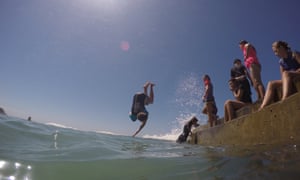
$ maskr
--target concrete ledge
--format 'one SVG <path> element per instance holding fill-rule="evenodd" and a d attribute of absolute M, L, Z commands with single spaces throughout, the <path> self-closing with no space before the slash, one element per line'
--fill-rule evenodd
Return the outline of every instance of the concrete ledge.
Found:
<path fill-rule="evenodd" d="M 212 146 L 233 145 L 246 146 L 251 145 L 262 145 L 260 144 L 268 145 L 291 144 L 300 144 L 300 93 L 296 93 L 285 100 L 273 104 L 266 107 L 262 110 L 253 112 L 247 115 L 240 116 L 240 117 L 225 124 L 223 124 L 210 128 L 204 128 L 202 126 L 194 130 L 192 134 L 191 141 L 197 144 L 208 145 Z"/>
<path fill-rule="evenodd" d="M 298 77 L 294 79 L 294 81 L 297 92 L 300 92 L 300 77 Z"/>
<path fill-rule="evenodd" d="M 236 111 L 237 118 L 241 116 L 243 116 L 257 111 L 261 103 L 254 103 L 254 104 L 247 106 L 244 107 Z M 282 88 L 277 88 L 276 91 L 276 95 L 275 100 L 271 103 L 274 103 L 280 101 L 282 94 Z M 300 77 L 298 77 L 294 79 L 294 82 L 296 89 L 297 92 L 300 92 Z"/>

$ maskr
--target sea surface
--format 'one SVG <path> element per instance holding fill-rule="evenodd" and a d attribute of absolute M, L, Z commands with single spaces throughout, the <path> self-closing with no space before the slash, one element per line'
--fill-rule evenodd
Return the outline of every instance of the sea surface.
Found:
<path fill-rule="evenodd" d="M 116 179 L 129 180 L 168 179 L 177 180 L 220 179 L 300 179 L 300 155 L 298 145 L 289 145 L 274 148 L 258 147 L 239 148 L 235 147 L 207 147 L 196 145 L 182 144 L 178 144 L 170 140 L 165 140 L 145 138 L 135 138 L 127 136 L 115 135 L 92 132 L 82 131 L 70 128 L 59 127 L 49 124 L 42 124 L 12 117 L 0 116 L 0 180 L 97 180 Z"/>

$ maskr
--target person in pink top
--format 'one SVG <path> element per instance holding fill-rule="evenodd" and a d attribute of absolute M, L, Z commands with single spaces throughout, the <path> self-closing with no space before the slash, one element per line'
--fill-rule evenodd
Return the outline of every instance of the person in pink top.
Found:
<path fill-rule="evenodd" d="M 261 79 L 261 65 L 257 57 L 256 50 L 254 46 L 249 43 L 245 40 L 241 40 L 243 41 L 240 41 L 239 45 L 242 51 L 243 51 L 244 59 L 245 66 L 246 66 L 250 73 L 251 81 L 251 83 L 255 90 L 257 95 L 258 101 L 262 101 L 264 97 L 265 93 L 265 89 Z"/>

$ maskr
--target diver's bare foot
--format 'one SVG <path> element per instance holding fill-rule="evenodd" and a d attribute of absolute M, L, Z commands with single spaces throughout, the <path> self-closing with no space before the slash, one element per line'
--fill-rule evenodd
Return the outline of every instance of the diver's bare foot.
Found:
<path fill-rule="evenodd" d="M 156 85 L 154 83 L 150 83 L 150 86 L 153 87 Z"/>
<path fill-rule="evenodd" d="M 144 88 L 146 88 L 150 86 L 152 84 L 148 81 L 144 84 Z"/>

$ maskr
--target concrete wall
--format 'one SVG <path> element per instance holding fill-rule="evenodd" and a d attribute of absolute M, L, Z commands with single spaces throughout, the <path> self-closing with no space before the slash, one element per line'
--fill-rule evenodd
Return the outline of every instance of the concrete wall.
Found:
<path fill-rule="evenodd" d="M 238 118 L 227 123 L 210 128 L 200 127 L 194 130 L 189 143 L 194 143 L 206 145 L 212 145 L 216 146 L 225 145 L 249 145 L 266 144 L 270 145 L 285 144 L 300 144 L 300 92 L 298 92 L 284 101 L 277 102 L 266 107 L 262 111 L 257 111 L 259 104 L 255 104 L 252 106 L 245 107 L 237 112 Z M 300 81 L 297 81 L 297 90 L 300 91 Z"/>

